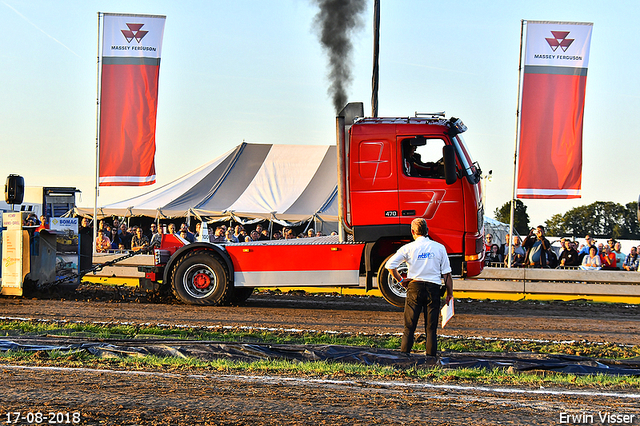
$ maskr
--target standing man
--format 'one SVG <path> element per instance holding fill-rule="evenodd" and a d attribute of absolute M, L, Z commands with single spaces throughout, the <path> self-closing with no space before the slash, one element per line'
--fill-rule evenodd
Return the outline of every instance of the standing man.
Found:
<path fill-rule="evenodd" d="M 407 292 L 404 311 L 404 329 L 400 351 L 409 354 L 412 348 L 414 339 L 414 333 L 421 313 L 424 309 L 426 341 L 426 355 L 436 356 L 437 346 L 437 335 L 436 331 L 440 309 L 440 300 L 442 288 L 442 277 L 446 288 L 446 304 L 453 298 L 453 284 L 450 265 L 446 250 L 443 245 L 428 238 L 428 227 L 424 218 L 415 218 L 411 224 L 411 231 L 414 241 L 403 246 L 388 260 L 385 266 L 396 280 L 407 287 Z M 406 262 L 408 266 L 407 280 L 402 278 L 397 269 L 402 262 Z"/>
<path fill-rule="evenodd" d="M 531 267 L 536 267 L 543 268 L 548 266 L 548 251 L 550 248 L 550 244 L 544 234 L 544 227 L 540 224 L 536 229 L 532 229 L 522 245 L 526 250 L 525 261 L 525 265 Z"/>

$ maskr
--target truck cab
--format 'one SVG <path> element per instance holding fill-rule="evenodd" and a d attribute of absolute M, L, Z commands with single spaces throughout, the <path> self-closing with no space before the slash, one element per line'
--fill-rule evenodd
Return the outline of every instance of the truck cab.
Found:
<path fill-rule="evenodd" d="M 353 118 L 350 125 L 345 122 L 343 200 L 343 225 L 356 241 L 365 242 L 371 254 L 366 261 L 367 275 L 373 275 L 378 269 L 378 286 L 384 271 L 381 267 L 385 259 L 400 246 L 412 240 L 410 226 L 412 220 L 420 217 L 426 219 L 430 237 L 444 245 L 449 255 L 453 273 L 457 276 L 474 276 L 481 272 L 483 264 L 483 211 L 480 182 L 480 169 L 472 159 L 461 134 L 467 129 L 458 118 L 444 119 L 444 113 L 431 114 L 418 114 L 414 117 L 392 118 Z"/>

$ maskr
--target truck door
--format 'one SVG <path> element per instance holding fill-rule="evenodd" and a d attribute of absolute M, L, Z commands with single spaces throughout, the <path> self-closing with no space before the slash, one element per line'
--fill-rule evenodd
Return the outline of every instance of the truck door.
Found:
<path fill-rule="evenodd" d="M 398 198 L 396 187 L 397 183 L 395 158 L 396 154 L 392 140 L 382 138 L 370 139 L 355 140 L 352 146 L 350 180 L 350 199 L 353 226 L 395 226 L 399 225 Z"/>
<path fill-rule="evenodd" d="M 429 233 L 435 240 L 444 244 L 449 254 L 463 252 L 464 220 L 464 214 L 463 193 L 460 178 L 453 185 L 447 185 L 445 181 L 443 149 L 447 141 L 441 137 L 423 137 L 401 136 L 397 139 L 398 153 L 398 183 L 400 223 L 409 225 L 414 218 L 421 217 L 426 218 L 429 229 Z"/>

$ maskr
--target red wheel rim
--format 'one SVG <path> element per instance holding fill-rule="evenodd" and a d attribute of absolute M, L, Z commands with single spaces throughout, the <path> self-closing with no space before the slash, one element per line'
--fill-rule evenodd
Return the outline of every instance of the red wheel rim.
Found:
<path fill-rule="evenodd" d="M 198 289 L 203 289 L 207 288 L 211 284 L 211 280 L 209 276 L 207 274 L 203 273 L 197 273 L 193 278 L 193 285 Z"/>

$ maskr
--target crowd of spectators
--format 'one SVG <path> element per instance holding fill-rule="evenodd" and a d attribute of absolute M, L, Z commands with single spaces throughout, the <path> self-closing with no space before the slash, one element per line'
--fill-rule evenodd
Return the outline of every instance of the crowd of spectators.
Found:
<path fill-rule="evenodd" d="M 585 235 L 585 244 L 568 238 L 559 239 L 560 247 L 558 251 L 554 250 L 544 234 L 544 227 L 532 228 L 522 244 L 519 236 L 514 236 L 512 240 L 511 257 L 511 267 L 565 268 L 571 267 L 588 270 L 592 269 L 615 270 L 637 271 L 640 259 L 638 255 L 640 247 L 631 247 L 630 253 L 626 254 L 621 251 L 622 245 L 613 238 L 608 239 L 606 244 L 597 242 L 591 235 Z M 485 264 L 489 266 L 497 266 L 508 265 L 509 259 L 507 255 L 509 248 L 508 244 L 499 245 L 494 243 L 492 234 L 486 234 L 485 239 Z M 508 233 L 505 241 L 509 241 Z"/>
<path fill-rule="evenodd" d="M 124 253 L 130 250 L 137 251 L 160 245 L 163 234 L 171 234 L 179 236 L 188 244 L 202 239 L 201 233 L 203 229 L 201 222 L 196 223 L 193 232 L 185 222 L 181 223 L 177 229 L 175 223 L 170 223 L 159 226 L 155 222 L 150 224 L 147 230 L 137 225 L 128 226 L 115 218 L 110 222 L 103 220 L 99 221 L 95 244 L 97 253 Z M 254 229 L 248 230 L 242 225 L 238 224 L 234 227 L 221 224 L 217 226 L 207 225 L 208 240 L 213 243 L 222 244 L 314 237 L 324 236 L 321 232 L 317 232 L 313 229 L 308 229 L 303 233 L 295 234 L 292 228 L 287 227 L 271 232 L 261 224 L 257 224 Z M 82 225 L 88 227 L 89 221 L 85 218 Z"/>

